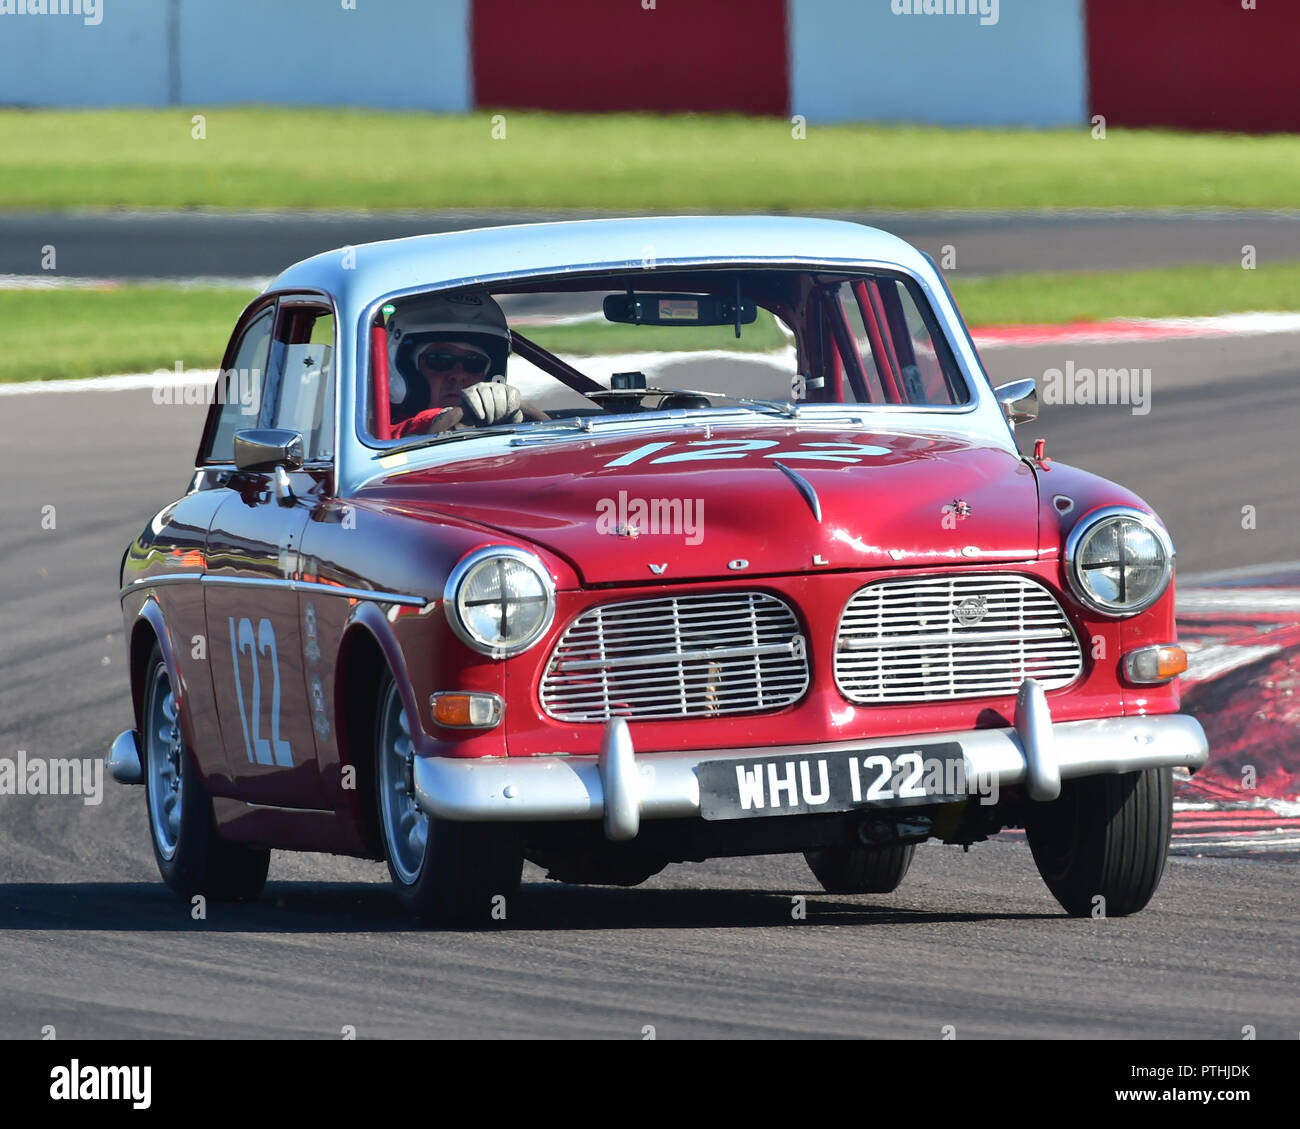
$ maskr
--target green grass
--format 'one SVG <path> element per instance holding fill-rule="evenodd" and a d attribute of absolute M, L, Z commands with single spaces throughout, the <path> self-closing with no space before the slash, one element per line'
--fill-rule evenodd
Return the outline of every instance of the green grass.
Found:
<path fill-rule="evenodd" d="M 1127 317 L 1209 316 L 1226 313 L 1260 311 L 1300 311 L 1300 263 L 1286 263 L 1246 270 L 1231 266 L 1193 266 L 1114 272 L 1046 272 L 963 280 L 955 273 L 948 280 L 968 324 L 1057 323 Z"/>
<path fill-rule="evenodd" d="M 99 290 L 0 291 L 0 381 L 69 378 L 129 372 L 152 372 L 160 367 L 172 370 L 179 360 L 185 369 L 217 368 L 236 319 L 253 296 L 251 292 L 220 289 L 123 286 Z"/>
<path fill-rule="evenodd" d="M 785 211 L 1103 207 L 1293 208 L 1300 199 L 1300 136 L 1253 137 L 1112 129 L 1105 140 L 1094 140 L 1089 128 L 1041 131 L 807 124 L 806 139 L 795 140 L 787 119 L 713 115 L 570 115 L 504 111 L 505 139 L 494 139 L 491 112 L 452 116 L 329 110 L 193 107 L 162 110 L 0 110 L 0 207 L 7 209 L 110 207 L 341 208 L 369 210 L 461 208 L 644 211 Z M 204 114 L 205 140 L 193 139 L 193 115 Z"/>
<path fill-rule="evenodd" d="M 254 294 L 238 290 L 125 286 L 94 290 L 0 291 L 0 382 L 172 369 L 178 359 L 186 369 L 216 368 L 235 319 Z M 1098 273 L 1045 273 L 964 280 L 957 274 L 949 280 L 969 324 L 1048 323 L 1128 317 L 1196 316 L 1249 311 L 1300 311 L 1300 262 L 1246 270 L 1230 267 L 1197 267 Z M 765 313 L 736 340 L 731 328 L 638 327 L 599 323 L 548 327 L 523 326 L 525 335 L 554 351 L 582 354 L 653 349 L 716 348 L 763 350 L 779 348 L 785 340 L 772 318 Z"/>

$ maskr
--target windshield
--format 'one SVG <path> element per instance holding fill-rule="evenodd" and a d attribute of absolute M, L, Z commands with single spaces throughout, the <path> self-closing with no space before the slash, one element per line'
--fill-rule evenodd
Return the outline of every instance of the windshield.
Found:
<path fill-rule="evenodd" d="M 863 404 L 884 408 L 952 408 L 970 402 L 970 392 L 925 297 L 913 280 L 889 274 L 843 275 L 802 270 L 720 270 L 688 272 L 645 271 L 488 290 L 433 291 L 401 298 L 383 307 L 371 328 L 367 430 L 374 439 L 418 444 L 498 428 L 589 427 L 593 420 L 660 412 L 816 412 L 819 405 Z"/>

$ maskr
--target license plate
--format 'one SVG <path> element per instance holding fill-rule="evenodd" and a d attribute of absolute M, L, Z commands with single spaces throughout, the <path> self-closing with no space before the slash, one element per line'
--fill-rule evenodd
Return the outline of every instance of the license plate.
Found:
<path fill-rule="evenodd" d="M 959 743 L 949 742 L 917 746 L 911 745 L 846 752 L 804 754 L 701 762 L 697 767 L 703 819 L 717 820 L 778 815 L 829 813 L 881 806 L 914 806 L 968 799 L 964 758 Z"/>

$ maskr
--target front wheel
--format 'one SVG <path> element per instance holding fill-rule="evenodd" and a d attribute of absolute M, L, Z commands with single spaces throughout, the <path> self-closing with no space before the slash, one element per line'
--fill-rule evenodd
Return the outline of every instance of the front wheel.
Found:
<path fill-rule="evenodd" d="M 890 844 L 870 847 L 840 847 L 806 851 L 804 857 L 813 873 L 826 892 L 838 894 L 889 893 L 898 888 L 911 865 L 915 851 L 915 844 Z"/>
<path fill-rule="evenodd" d="M 1164 870 L 1172 826 L 1172 776 L 1169 768 L 1155 768 L 1126 774 L 1090 777 L 1064 782 L 1060 797 L 1050 803 L 1034 805 L 1026 824 L 1026 835 L 1041 876 L 1062 907 L 1073 916 L 1123 916 L 1143 910 L 1157 889 Z"/>
<path fill-rule="evenodd" d="M 414 748 L 412 728 L 391 673 L 386 673 L 380 686 L 376 738 L 378 813 L 390 873 L 400 900 L 417 919 L 428 924 L 476 924 L 502 919 L 507 911 L 504 899 L 519 889 L 523 858 L 519 837 L 513 828 L 501 825 L 450 822 L 429 817 L 417 804 L 414 789 Z"/>
<path fill-rule="evenodd" d="M 177 894 L 188 899 L 197 893 L 215 901 L 252 901 L 258 897 L 266 881 L 270 856 L 269 850 L 223 841 L 216 833 L 210 799 L 182 736 L 177 701 L 160 649 L 155 645 L 147 669 L 143 716 L 143 750 L 147 808 L 154 854 L 163 881 Z"/>

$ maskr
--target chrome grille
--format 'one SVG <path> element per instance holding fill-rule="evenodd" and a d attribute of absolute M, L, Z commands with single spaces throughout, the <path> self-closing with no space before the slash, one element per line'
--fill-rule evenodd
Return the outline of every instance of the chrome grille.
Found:
<path fill-rule="evenodd" d="M 1045 586 L 1024 576 L 987 574 L 877 581 L 858 590 L 847 603 L 836 634 L 835 679 L 843 695 L 855 703 L 884 703 L 1014 695 L 1025 677 L 1034 677 L 1048 690 L 1071 683 L 1083 667 L 1080 646 L 1059 603 Z"/>
<path fill-rule="evenodd" d="M 549 716 L 563 721 L 600 721 L 616 716 L 638 719 L 695 717 L 774 710 L 798 700 L 808 687 L 809 673 L 805 643 L 791 606 L 775 596 L 759 592 L 733 592 L 638 600 L 601 605 L 587 610 L 567 628 L 549 659 L 540 688 L 541 705 Z"/>

